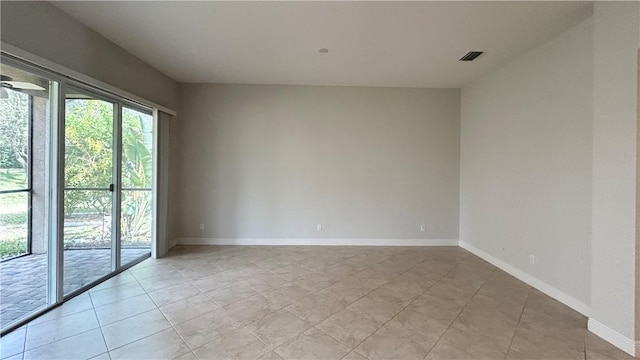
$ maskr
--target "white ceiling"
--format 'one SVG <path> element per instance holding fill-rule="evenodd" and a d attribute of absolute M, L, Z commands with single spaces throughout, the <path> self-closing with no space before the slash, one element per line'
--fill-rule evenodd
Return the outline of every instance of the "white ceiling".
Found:
<path fill-rule="evenodd" d="M 192 2 L 72 1 L 53 4 L 179 82 L 385 86 L 408 87 L 459 87 L 479 77 L 526 50 L 588 17 L 592 10 L 591 2 L 558 1 L 542 2 Z M 468 63 L 458 62 L 460 57 L 470 50 L 486 51 L 477 61 Z M 319 48 L 329 48 L 329 53 L 318 53 Z"/>

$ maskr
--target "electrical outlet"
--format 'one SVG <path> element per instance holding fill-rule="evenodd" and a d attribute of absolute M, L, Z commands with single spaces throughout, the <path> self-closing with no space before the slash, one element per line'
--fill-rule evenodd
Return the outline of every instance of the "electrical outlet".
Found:
<path fill-rule="evenodd" d="M 425 232 L 426 230 L 426 225 L 420 225 L 420 230 L 421 232 Z"/>
<path fill-rule="evenodd" d="M 317 230 L 318 232 L 322 231 L 322 224 L 317 224 Z"/>
<path fill-rule="evenodd" d="M 533 255 L 529 255 L 529 261 L 531 265 L 534 265 L 535 263 L 535 256 Z"/>
<path fill-rule="evenodd" d="M 204 224 L 200 224 L 200 230 L 203 231 L 205 230 L 205 225 Z"/>

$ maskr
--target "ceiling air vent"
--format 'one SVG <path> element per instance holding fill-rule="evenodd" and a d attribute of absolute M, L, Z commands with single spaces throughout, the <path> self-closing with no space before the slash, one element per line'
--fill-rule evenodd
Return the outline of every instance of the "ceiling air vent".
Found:
<path fill-rule="evenodd" d="M 463 61 L 472 61 L 476 59 L 478 57 L 484 53 L 480 51 L 471 51 L 464 55 L 463 57 L 458 60 Z"/>

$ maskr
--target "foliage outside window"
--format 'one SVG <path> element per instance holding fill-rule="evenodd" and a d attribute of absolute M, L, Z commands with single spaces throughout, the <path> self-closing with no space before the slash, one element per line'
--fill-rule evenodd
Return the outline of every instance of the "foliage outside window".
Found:
<path fill-rule="evenodd" d="M 113 146 L 112 142 L 113 114 L 113 104 L 97 100 L 74 99 L 66 101 L 65 162 L 65 187 L 70 188 L 103 188 L 112 182 L 112 162 Z M 152 159 L 152 116 L 125 108 L 122 113 L 122 188 L 135 190 L 124 190 L 122 196 L 122 224 L 121 235 L 123 247 L 150 247 L 151 231 L 151 193 L 153 164 Z M 70 190 L 65 192 L 65 223 L 74 224 L 73 218 L 83 219 L 100 218 L 100 222 L 92 222 L 92 226 L 65 226 L 68 230 L 65 234 L 65 248 L 90 247 L 109 247 L 111 230 L 111 194 L 103 191 Z"/>
<path fill-rule="evenodd" d="M 0 191 L 8 191 L 23 190 L 18 192 L 0 194 L 0 258 L 7 258 L 26 253 L 28 249 L 28 238 L 29 234 L 28 223 L 29 197 L 28 188 L 29 150 L 30 104 L 31 100 L 29 95 L 9 89 L 3 89 L 6 96 L 0 99 Z"/>

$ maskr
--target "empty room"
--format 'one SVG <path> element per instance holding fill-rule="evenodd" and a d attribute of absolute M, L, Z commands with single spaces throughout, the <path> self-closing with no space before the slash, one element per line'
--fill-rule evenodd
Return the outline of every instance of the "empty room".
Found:
<path fill-rule="evenodd" d="M 632 359 L 640 356 L 640 147 L 640 1 L 0 1 L 0 359 L 316 359 L 320 360 L 451 359 Z"/>

